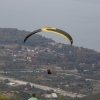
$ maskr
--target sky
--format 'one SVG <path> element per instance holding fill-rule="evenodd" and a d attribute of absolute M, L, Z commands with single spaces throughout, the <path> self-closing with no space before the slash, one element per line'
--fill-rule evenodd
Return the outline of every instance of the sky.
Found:
<path fill-rule="evenodd" d="M 69 33 L 72 37 L 74 42 L 73 43 L 74 46 L 82 47 L 95 50 L 99 52 L 100 52 L 100 29 L 100 0 L 0 0 L 0 27 L 3 28 L 16 28 L 20 30 L 31 31 L 33 31 L 42 27 L 55 27 L 64 30 Z M 50 33 L 45 33 L 41 32 L 40 34 L 49 38 L 51 38 L 57 42 L 68 44 L 70 43 L 64 39 L 64 38 L 54 34 Z"/>

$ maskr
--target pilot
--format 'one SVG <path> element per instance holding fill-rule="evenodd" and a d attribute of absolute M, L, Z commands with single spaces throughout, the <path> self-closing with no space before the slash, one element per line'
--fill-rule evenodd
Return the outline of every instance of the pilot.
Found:
<path fill-rule="evenodd" d="M 47 70 L 48 75 L 49 74 L 51 74 L 51 69 L 49 67 Z"/>

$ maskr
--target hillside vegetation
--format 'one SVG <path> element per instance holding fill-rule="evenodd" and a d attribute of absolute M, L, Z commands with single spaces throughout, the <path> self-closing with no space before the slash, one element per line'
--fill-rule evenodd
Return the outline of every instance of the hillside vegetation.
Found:
<path fill-rule="evenodd" d="M 30 33 L 24 30 L 20 30 L 13 28 L 0 28 L 0 73 L 3 75 L 11 77 L 25 81 L 52 87 L 56 88 L 60 88 L 66 92 L 66 94 L 71 92 L 73 95 L 74 93 L 86 95 L 87 96 L 83 99 L 75 98 L 75 100 L 86 100 L 91 100 L 95 98 L 97 99 L 96 94 L 99 98 L 98 92 L 99 94 L 100 88 L 100 52 L 95 51 L 87 48 L 79 47 L 72 45 L 72 46 L 68 44 L 57 43 L 53 40 L 49 38 L 49 39 L 38 34 L 36 34 L 30 37 L 26 42 L 27 43 L 23 43 L 25 36 Z M 52 75 L 50 76 L 46 74 L 46 69 L 51 67 L 52 71 Z M 42 95 L 48 91 L 44 92 L 41 90 L 36 90 L 39 91 L 39 97 L 40 99 Z M 0 87 L 3 91 L 8 91 L 10 87 L 4 88 Z M 17 87 L 15 88 L 10 88 L 10 91 L 16 91 Z M 30 88 L 28 92 L 27 90 L 28 96 L 30 91 L 32 92 L 35 88 L 33 90 L 31 89 Z M 19 91 L 24 91 L 25 86 L 24 88 L 20 89 L 18 87 Z M 67 100 L 74 100 L 70 98 L 70 99 Z M 64 97 L 67 98 L 67 95 Z M 50 93 L 53 91 L 49 91 Z M 24 94 L 23 92 L 20 93 Z"/>

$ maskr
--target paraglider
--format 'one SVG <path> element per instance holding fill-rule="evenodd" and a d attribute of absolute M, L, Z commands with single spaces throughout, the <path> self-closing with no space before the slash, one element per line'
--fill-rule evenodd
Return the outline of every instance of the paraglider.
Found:
<path fill-rule="evenodd" d="M 48 74 L 52 74 L 50 73 L 52 72 L 50 68 L 48 68 L 47 71 Z"/>
<path fill-rule="evenodd" d="M 34 31 L 29 34 L 25 37 L 24 42 L 25 43 L 28 38 L 33 35 L 39 32 L 49 32 L 57 34 L 63 37 L 69 41 L 71 45 L 73 44 L 73 40 L 71 36 L 66 32 L 60 29 L 56 28 L 48 27 L 43 27 L 45 28 L 41 28 Z M 50 68 L 48 68 L 47 71 L 48 74 L 51 74 L 52 72 Z"/>
<path fill-rule="evenodd" d="M 44 32 L 51 32 L 59 35 L 63 37 L 69 41 L 71 45 L 73 44 L 73 40 L 71 36 L 66 32 L 60 29 L 56 28 L 48 27 L 43 27 L 45 28 L 41 28 L 34 31 L 29 34 L 25 37 L 24 42 L 25 43 L 28 38 L 32 35 L 39 32 L 43 31 Z"/>

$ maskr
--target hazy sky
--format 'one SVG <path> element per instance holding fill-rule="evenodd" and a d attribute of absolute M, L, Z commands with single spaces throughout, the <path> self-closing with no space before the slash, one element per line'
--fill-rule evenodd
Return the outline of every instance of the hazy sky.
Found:
<path fill-rule="evenodd" d="M 70 34 L 73 38 L 74 43 L 73 45 L 81 47 L 80 46 L 91 49 L 93 49 L 100 52 L 100 29 L 100 0 L 0 0 L 0 27 L 3 28 L 17 28 L 20 30 L 32 31 L 39 28 L 44 27 L 56 27 L 64 30 Z M 65 39 L 57 35 L 52 34 L 48 33 L 40 33 L 47 37 L 51 38 L 58 42 L 65 43 L 69 44 L 68 43 Z"/>

